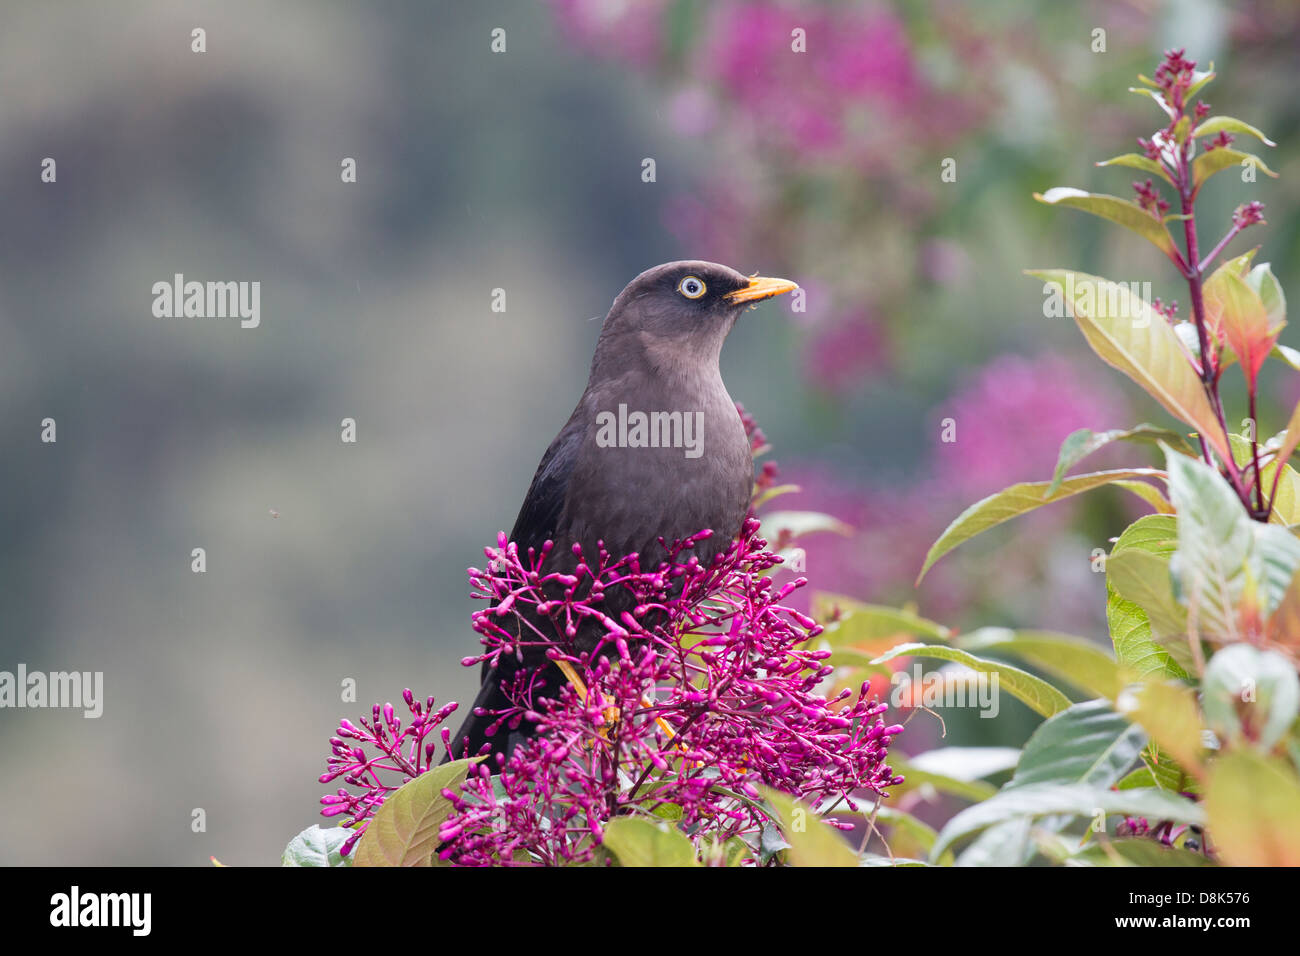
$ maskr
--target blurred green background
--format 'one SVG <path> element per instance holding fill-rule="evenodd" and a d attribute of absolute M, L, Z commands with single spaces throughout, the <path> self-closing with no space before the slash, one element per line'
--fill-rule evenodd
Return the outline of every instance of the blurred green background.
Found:
<path fill-rule="evenodd" d="M 5 4 L 0 46 L 0 669 L 104 671 L 106 703 L 98 721 L 69 710 L 0 710 L 0 864 L 276 863 L 287 839 L 315 820 L 331 730 L 402 692 L 471 701 L 477 681 L 458 661 L 476 650 L 465 570 L 513 519 L 539 457 L 580 394 L 600 318 L 624 283 L 652 264 L 691 256 L 796 279 L 807 291 L 807 311 L 768 303 L 738 326 L 723 357 L 728 388 L 761 422 L 785 476 L 805 488 L 788 506 L 834 512 L 856 530 L 807 541 L 812 586 L 880 603 L 910 603 L 953 626 L 1033 624 L 1104 640 L 1104 579 L 1088 567 L 1134 506 L 1108 494 L 994 532 L 910 587 L 928 543 L 968 503 L 1011 482 L 1047 478 L 1069 431 L 1167 419 L 1089 353 L 1070 320 L 1044 319 L 1042 290 L 1021 269 L 1066 266 L 1180 295 L 1168 263 L 1135 237 L 1077 213 L 1034 204 L 1030 193 L 1060 184 L 1131 196 L 1126 171 L 1093 167 L 1160 124 L 1151 103 L 1124 92 L 1171 45 L 1220 70 L 1206 101 L 1266 130 L 1281 145 L 1265 154 L 1280 180 L 1217 177 L 1199 203 L 1205 236 L 1217 237 L 1238 202 L 1263 200 L 1269 224 L 1231 248 L 1255 245 L 1294 296 L 1300 271 L 1300 103 L 1295 96 L 1300 10 L 1288 0 L 862 2 L 554 0 L 546 4 L 162 2 Z M 180 272 L 192 280 L 261 281 L 261 327 L 241 330 L 236 320 L 154 318 L 151 286 Z M 952 729 L 946 743 L 1021 743 L 1025 730 L 1015 721 Z M 1261 412 L 1263 435 L 1281 428 L 1300 389 L 1278 377 Z M 344 417 L 358 421 L 356 445 L 339 441 Z M 38 440 L 45 417 L 57 420 L 57 444 Z M 340 182 L 343 158 L 357 159 L 357 183 Z M 955 418 L 958 442 L 940 442 L 940 421 Z M 57 183 L 40 182 L 43 158 L 57 160 Z M 194 547 L 207 549 L 207 573 L 191 573 Z M 806 30 L 807 53 L 791 51 L 791 29 Z M 491 312 L 492 289 L 506 289 L 507 312 Z M 206 53 L 191 52 L 193 28 L 206 30 Z M 656 182 L 642 182 L 643 158 L 656 159 Z M 206 811 L 206 832 L 191 832 L 193 809 Z M 955 159 L 956 182 L 940 180 L 944 159 Z M 505 29 L 506 52 L 489 49 L 496 28 Z"/>

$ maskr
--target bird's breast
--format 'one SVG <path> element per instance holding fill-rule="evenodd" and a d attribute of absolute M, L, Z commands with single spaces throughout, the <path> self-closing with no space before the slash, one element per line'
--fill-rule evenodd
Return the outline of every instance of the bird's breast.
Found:
<path fill-rule="evenodd" d="M 707 528 L 715 535 L 696 549 L 702 561 L 709 559 L 738 533 L 752 489 L 753 464 L 749 444 L 735 406 L 722 388 L 684 396 L 656 394 L 654 390 L 610 390 L 593 404 L 590 433 L 584 436 L 561 523 L 564 536 L 583 545 L 584 553 L 601 541 L 614 557 L 633 552 L 641 554 L 643 566 L 663 559 L 659 537 L 670 543 Z"/>

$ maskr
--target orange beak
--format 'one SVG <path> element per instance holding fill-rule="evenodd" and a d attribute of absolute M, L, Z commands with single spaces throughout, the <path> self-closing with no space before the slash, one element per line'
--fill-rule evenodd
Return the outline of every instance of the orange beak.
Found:
<path fill-rule="evenodd" d="M 749 284 L 745 287 L 727 294 L 724 299 L 730 303 L 736 304 L 743 303 L 753 303 L 792 291 L 799 288 L 795 282 L 786 279 L 756 276 L 750 279 Z"/>

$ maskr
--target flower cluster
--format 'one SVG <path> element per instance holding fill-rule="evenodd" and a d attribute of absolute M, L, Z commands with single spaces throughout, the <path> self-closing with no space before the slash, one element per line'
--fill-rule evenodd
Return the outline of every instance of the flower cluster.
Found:
<path fill-rule="evenodd" d="M 1182 844 L 1183 848 L 1192 851 L 1201 851 L 1204 845 L 1203 832 L 1200 827 L 1176 824 L 1170 820 L 1159 821 L 1152 827 L 1147 818 L 1127 816 L 1116 826 L 1116 837 L 1150 838 L 1165 847 L 1174 847 L 1185 832 L 1190 834 Z"/>
<path fill-rule="evenodd" d="M 391 703 L 381 706 L 375 703 L 370 719 L 362 718 L 358 727 L 346 719 L 341 719 L 336 736 L 330 739 L 332 754 L 327 761 L 329 768 L 318 780 L 327 784 L 341 777 L 349 785 L 360 788 L 357 794 L 342 788 L 321 798 L 323 816 L 346 814 L 344 825 L 353 827 L 353 833 L 340 849 L 346 857 L 363 834 L 371 818 L 390 793 L 430 768 L 437 745 L 435 740 L 426 740 L 459 705 L 452 702 L 435 711 L 433 696 L 421 702 L 406 688 L 403 698 L 411 715 L 410 723 L 404 726 Z M 443 728 L 439 736 L 446 747 L 449 735 L 449 729 Z M 366 747 L 372 747 L 377 753 L 368 756 Z"/>
<path fill-rule="evenodd" d="M 732 545 L 706 566 L 689 555 L 707 531 L 672 546 L 663 566 L 643 572 L 634 556 L 614 559 L 605 553 L 588 563 L 576 548 L 577 568 L 568 574 L 548 573 L 541 568 L 547 552 L 523 554 L 503 537 L 487 553 L 489 570 L 470 570 L 477 593 L 492 603 L 474 616 L 486 650 L 469 664 L 517 653 L 523 631 L 528 642 L 552 641 L 549 654 L 579 677 L 536 709 L 523 682 L 507 692 L 515 703 L 499 719 L 536 721 L 536 734 L 499 763 L 496 777 L 484 763 L 476 766 L 460 792 L 443 792 L 456 808 L 440 830 L 442 860 L 461 865 L 588 863 L 599 854 L 604 826 L 615 817 L 638 813 L 675 821 L 701 854 L 739 837 L 753 850 L 770 814 L 761 803 L 760 783 L 797 795 L 825 812 L 840 804 L 856 810 L 855 796 L 873 801 L 901 780 L 886 763 L 889 740 L 903 729 L 880 720 L 887 706 L 867 697 L 866 687 L 827 699 L 816 688 L 834 669 L 825 662 L 830 652 L 808 646 L 821 630 L 813 620 L 781 603 L 803 580 L 776 587 L 768 574 L 781 560 L 758 535 L 759 521 L 750 517 Z M 575 653 L 535 623 L 547 621 L 557 635 L 570 634 L 585 617 L 598 620 L 608 636 L 607 653 Z M 638 605 L 616 620 L 600 611 L 603 594 L 615 587 L 632 588 Z"/>
<path fill-rule="evenodd" d="M 1163 199 L 1153 185 L 1152 180 L 1148 179 L 1143 183 L 1133 182 L 1133 186 L 1139 205 L 1158 219 L 1163 219 L 1164 214 L 1168 211 L 1170 205 L 1167 200 Z"/>
<path fill-rule="evenodd" d="M 1180 113 L 1183 109 L 1187 92 L 1195 80 L 1195 72 L 1196 62 L 1185 58 L 1185 49 L 1166 51 L 1164 59 L 1158 66 L 1154 76 L 1155 85 L 1163 91 L 1173 108 Z"/>

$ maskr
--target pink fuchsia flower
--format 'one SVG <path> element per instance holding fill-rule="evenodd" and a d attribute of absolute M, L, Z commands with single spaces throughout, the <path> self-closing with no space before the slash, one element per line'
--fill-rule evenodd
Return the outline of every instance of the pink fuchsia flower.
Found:
<path fill-rule="evenodd" d="M 474 616 L 486 650 L 470 664 L 518 653 L 520 627 L 531 642 L 550 640 L 550 657 L 567 665 L 580 679 L 535 707 L 530 687 L 520 684 L 501 720 L 535 720 L 538 732 L 492 769 L 480 764 L 459 792 L 443 792 L 456 808 L 440 831 L 442 859 L 461 865 L 586 863 L 597 856 L 605 826 L 618 815 L 643 814 L 674 820 L 701 853 L 736 837 L 753 847 L 769 816 L 760 803 L 760 783 L 800 796 L 822 810 L 880 799 L 899 779 L 886 764 L 889 742 L 903 728 L 880 719 L 887 707 L 866 695 L 866 686 L 827 699 L 816 690 L 833 669 L 824 662 L 829 653 L 810 646 L 821 629 L 814 621 L 783 603 L 804 579 L 776 586 L 768 573 L 781 562 L 757 535 L 758 521 L 750 517 L 738 539 L 706 568 L 688 554 L 705 533 L 672 546 L 668 563 L 643 572 L 634 558 L 582 560 L 571 575 L 546 574 L 539 553 L 524 555 L 503 537 L 488 551 L 489 570 L 471 570 L 475 591 L 492 604 Z M 617 620 L 603 619 L 609 641 L 604 653 L 574 655 L 563 641 L 526 623 L 542 618 L 561 636 L 578 617 L 600 616 L 598 595 L 612 586 L 633 589 L 640 605 Z"/>
<path fill-rule="evenodd" d="M 330 739 L 332 754 L 327 760 L 329 769 L 319 777 L 319 783 L 329 783 L 341 777 L 349 785 L 361 789 L 355 793 L 343 788 L 322 797 L 322 816 L 330 817 L 346 813 L 343 825 L 353 827 L 353 833 L 341 848 L 342 855 L 348 855 L 367 827 L 370 819 L 391 793 L 433 766 L 437 742 L 428 738 L 458 706 L 454 701 L 435 711 L 433 696 L 419 702 L 408 688 L 402 696 L 412 719 L 404 725 L 392 704 L 374 705 L 370 718 L 361 718 L 359 728 L 346 719 L 341 719 L 336 736 Z M 444 727 L 439 734 L 445 749 L 450 731 Z"/>

